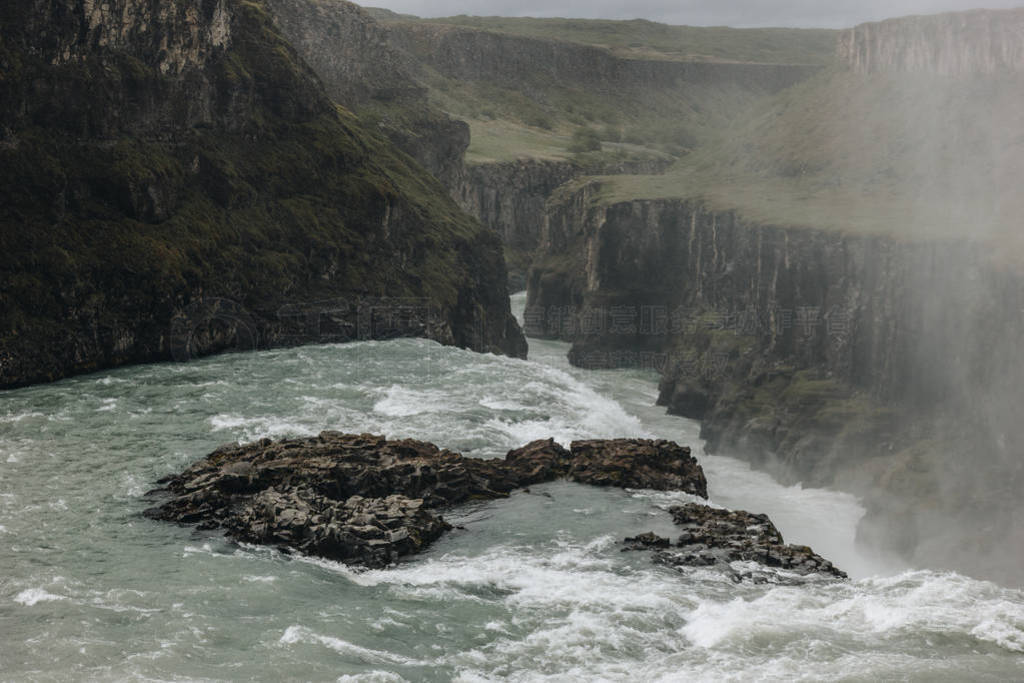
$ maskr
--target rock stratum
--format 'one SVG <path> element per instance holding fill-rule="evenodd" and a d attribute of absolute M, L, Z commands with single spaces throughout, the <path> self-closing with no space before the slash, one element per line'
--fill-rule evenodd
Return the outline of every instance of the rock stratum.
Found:
<path fill-rule="evenodd" d="M 1005 10 L 976 10 L 967 12 L 898 18 L 863 24 L 844 32 L 840 37 L 838 51 L 840 61 L 859 73 L 902 72 L 928 73 L 949 76 L 975 75 L 1024 70 L 1024 9 Z"/>
<path fill-rule="evenodd" d="M 549 439 L 536 441 L 494 460 L 468 458 L 432 444 L 408 439 L 390 441 L 382 436 L 322 432 L 318 437 L 274 442 L 268 439 L 248 445 L 223 447 L 179 474 L 163 479 L 153 495 L 170 495 L 164 503 L 145 512 L 150 518 L 194 525 L 203 530 L 222 529 L 236 541 L 274 545 L 359 566 L 379 568 L 421 551 L 451 528 L 440 515 L 441 510 L 467 502 L 500 498 L 517 489 L 563 478 L 586 485 L 680 491 L 707 499 L 707 483 L 702 469 L 686 448 L 669 441 L 630 439 L 576 441 L 567 449 Z M 755 534 L 737 531 L 737 524 L 746 523 L 746 513 L 718 512 L 697 504 L 684 508 L 704 520 L 699 532 L 673 510 L 686 538 L 697 539 L 725 563 L 737 559 L 761 561 L 801 573 L 818 572 L 844 576 L 808 550 L 782 546 L 782 538 L 766 518 L 757 517 L 763 530 Z M 725 526 L 715 520 L 733 520 Z"/>
<path fill-rule="evenodd" d="M 699 149 L 662 177 L 582 179 L 559 188 L 549 202 L 528 282 L 527 333 L 572 342 L 571 362 L 586 367 L 642 367 L 662 374 L 659 403 L 678 415 L 700 420 L 709 451 L 741 456 L 786 481 L 840 488 L 862 495 L 868 511 L 857 531 L 859 541 L 916 563 L 1018 584 L 1023 557 L 1020 492 L 1024 486 L 1024 435 L 1017 410 L 1024 373 L 1024 275 L 1017 182 L 1021 176 L 1020 10 L 910 17 L 861 26 L 840 35 L 839 65 L 773 97 L 714 145 Z"/>
<path fill-rule="evenodd" d="M 526 344 L 510 311 L 500 239 L 461 211 L 436 179 L 375 129 L 331 99 L 319 78 L 282 34 L 267 2 L 191 0 L 171 5 L 148 0 L 116 0 L 100 3 L 65 0 L 36 0 L 0 7 L 0 252 L 0 321 L 0 389 L 128 363 L 187 358 L 223 350 L 416 335 L 477 350 L 524 356 Z M 367 66 L 356 77 L 377 74 Z"/>
<path fill-rule="evenodd" d="M 659 402 L 675 414 L 700 420 L 709 451 L 741 455 L 787 482 L 846 487 L 865 497 L 869 512 L 860 525 L 860 540 L 903 556 L 977 572 L 1010 572 L 1016 564 L 1016 497 L 1024 477 L 1018 455 L 1022 440 L 1014 400 L 1024 364 L 1018 342 L 1024 332 L 1024 276 L 985 244 L 970 239 L 904 240 L 892 236 L 766 225 L 694 200 L 596 201 L 599 181 L 563 193 L 549 208 L 540 251 L 530 274 L 526 315 L 527 334 L 571 341 L 570 361 L 585 368 L 640 367 L 662 373 Z M 991 531 L 963 539 L 963 521 Z M 959 551 L 968 542 L 972 554 Z"/>
<path fill-rule="evenodd" d="M 452 189 L 463 174 L 463 158 L 470 141 L 470 130 L 466 123 L 449 116 L 428 101 L 427 90 L 413 76 L 417 66 L 388 43 L 389 33 L 361 7 L 345 0 L 266 0 L 268 9 L 282 33 L 321 79 L 330 97 L 361 115 L 400 149 L 411 156 L 446 186 Z"/>

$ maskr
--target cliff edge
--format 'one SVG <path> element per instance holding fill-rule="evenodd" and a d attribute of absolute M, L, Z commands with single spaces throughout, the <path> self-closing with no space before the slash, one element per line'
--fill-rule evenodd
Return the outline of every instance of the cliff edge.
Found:
<path fill-rule="evenodd" d="M 914 72 L 953 76 L 1024 71 L 1024 9 L 1007 10 L 977 10 L 968 12 L 896 18 L 880 22 L 862 24 L 841 34 L 838 46 L 838 59 L 857 73 Z"/>
<path fill-rule="evenodd" d="M 499 238 L 459 210 L 440 183 L 354 115 L 331 101 L 313 72 L 279 32 L 264 3 L 239 0 L 191 0 L 171 5 L 150 0 L 114 0 L 106 3 L 38 0 L 0 8 L 0 241 L 5 258 L 0 265 L 0 387 L 11 387 L 120 364 L 191 357 L 227 349 L 414 335 L 479 350 L 525 355 L 525 342 L 510 312 Z"/>

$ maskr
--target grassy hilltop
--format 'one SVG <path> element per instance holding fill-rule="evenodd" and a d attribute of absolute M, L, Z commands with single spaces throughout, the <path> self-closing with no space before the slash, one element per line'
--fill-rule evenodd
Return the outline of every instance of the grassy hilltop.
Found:
<path fill-rule="evenodd" d="M 696 60 L 821 65 L 829 62 L 834 51 L 837 31 L 822 29 L 771 28 L 741 29 L 722 27 L 675 26 L 639 19 L 629 21 L 555 18 L 523 18 L 459 16 L 441 18 L 419 19 L 404 15 L 376 14 L 378 20 L 403 21 L 415 20 L 429 23 L 458 26 L 539 39 L 568 42 L 607 48 L 619 56 L 634 58 L 692 61 Z"/>
<path fill-rule="evenodd" d="M 454 31 L 512 36 L 570 49 L 594 49 L 631 63 L 643 62 L 817 65 L 819 73 L 777 93 L 712 79 L 663 87 L 625 83 L 617 91 L 569 80 L 541 69 L 514 80 L 496 82 L 454 78 L 429 65 L 421 74 L 433 102 L 472 126 L 469 161 L 479 163 L 519 158 L 580 159 L 572 144 L 582 130 L 600 139 L 600 150 L 583 156 L 593 159 L 674 158 L 670 173 L 656 176 L 620 175 L 603 179 L 599 202 L 654 198 L 699 198 L 720 209 L 736 209 L 752 220 L 787 225 L 916 236 L 975 235 L 1016 239 L 1013 219 L 1024 211 L 1024 202 L 1010 180 L 1024 170 L 1024 116 L 1020 98 L 1024 78 L 1009 68 L 976 77 L 900 72 L 862 74 L 841 65 L 836 55 L 841 31 L 670 26 L 642 20 L 624 21 L 482 17 L 423 19 L 379 11 L 375 14 L 395 31 L 434 26 L 438 36 Z"/>
<path fill-rule="evenodd" d="M 919 236 L 1013 237 L 1015 220 L 1024 212 L 1024 202 L 1013 183 L 1024 171 L 1024 118 L 1020 93 L 1024 92 L 1024 75 L 1003 74 L 971 79 L 915 74 L 862 75 L 840 69 L 833 69 L 752 107 L 716 139 L 681 161 L 667 174 L 659 177 L 621 177 L 605 179 L 603 198 L 609 201 L 639 198 L 703 198 L 717 208 L 739 210 L 751 219 L 778 224 Z"/>
<path fill-rule="evenodd" d="M 480 17 L 417 18 L 373 9 L 372 15 L 389 26 L 399 45 L 420 62 L 418 78 L 428 89 L 432 103 L 471 124 L 473 135 L 468 157 L 471 162 L 503 161 L 519 158 L 570 159 L 579 154 L 573 148 L 573 135 L 582 129 L 600 138 L 606 159 L 682 156 L 712 137 L 775 85 L 749 75 L 736 78 L 703 77 L 688 72 L 707 65 L 739 65 L 803 65 L 810 71 L 832 62 L 837 32 L 828 30 L 707 28 L 665 25 L 642 20 L 622 21 Z M 511 70 L 501 78 L 476 78 L 457 73 L 437 55 L 445 38 L 457 42 L 466 50 L 466 59 L 530 66 Z M 664 70 L 665 66 L 675 74 L 653 82 L 634 74 Z M 471 44 L 482 45 L 474 53 Z"/>

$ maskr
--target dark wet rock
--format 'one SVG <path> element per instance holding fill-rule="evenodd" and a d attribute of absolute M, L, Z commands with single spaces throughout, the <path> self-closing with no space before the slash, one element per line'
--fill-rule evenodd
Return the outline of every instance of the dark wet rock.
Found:
<path fill-rule="evenodd" d="M 785 544 L 782 535 L 766 515 L 712 508 L 704 505 L 692 503 L 670 509 L 674 523 L 683 529 L 675 544 L 669 546 L 668 540 L 651 533 L 625 539 L 624 550 L 658 550 L 654 557 L 657 562 L 673 566 L 705 567 L 718 566 L 732 571 L 729 565 L 734 562 L 754 562 L 771 569 L 778 569 L 804 576 L 815 574 L 846 578 L 846 574 L 806 546 Z M 770 572 L 758 571 L 734 572 L 734 580 L 749 579 L 756 582 L 779 581 Z"/>
<path fill-rule="evenodd" d="M 394 495 L 383 498 L 367 498 L 353 496 L 344 501 L 316 495 L 307 489 L 282 493 L 272 488 L 258 493 L 234 516 L 226 521 L 225 526 L 236 539 L 243 542 L 285 544 L 307 554 L 327 557 L 369 567 L 384 567 L 393 563 L 401 556 L 418 552 L 451 528 L 441 517 L 423 509 L 423 500 Z"/>
<path fill-rule="evenodd" d="M 669 441 L 633 439 L 577 441 L 568 450 L 551 439 L 534 441 L 495 460 L 469 458 L 426 442 L 409 439 L 389 440 L 382 436 L 323 432 L 318 437 L 223 446 L 180 474 L 160 480 L 168 500 L 144 513 L 151 518 L 193 525 L 205 530 L 222 529 L 236 541 L 280 546 L 346 563 L 383 568 L 403 557 L 422 551 L 452 527 L 440 516 L 440 510 L 469 501 L 498 499 L 517 489 L 562 478 L 590 485 L 683 491 L 706 498 L 706 479 L 689 449 Z M 735 561 L 750 561 L 800 574 L 845 575 L 807 547 L 787 545 L 767 516 L 687 504 L 669 510 L 682 532 L 675 544 L 650 532 L 626 540 L 626 550 L 656 550 L 656 560 L 673 566 L 726 566 Z"/>
<path fill-rule="evenodd" d="M 507 496 L 512 490 L 561 478 L 592 484 L 696 491 L 705 489 L 703 473 L 688 450 L 670 442 L 635 440 L 590 441 L 575 443 L 571 452 L 548 438 L 509 452 L 505 459 L 485 460 L 465 457 L 431 444 L 410 439 L 389 441 L 382 436 L 322 432 L 318 437 L 273 442 L 267 438 L 252 444 L 223 446 L 179 474 L 159 481 L 170 498 L 145 514 L 151 518 L 195 525 L 202 530 L 223 529 L 237 541 L 283 546 L 344 562 L 374 567 L 386 566 L 405 555 L 418 553 L 451 527 L 434 511 L 474 500 L 487 500 Z"/>
<path fill-rule="evenodd" d="M 624 539 L 623 551 L 634 550 L 662 549 L 667 548 L 671 545 L 670 539 L 656 535 L 652 532 L 646 532 L 634 537 Z"/>
<path fill-rule="evenodd" d="M 507 454 L 505 461 L 508 467 L 515 473 L 521 486 L 527 486 L 552 480 L 567 475 L 570 469 L 573 456 L 571 452 L 567 450 L 552 439 L 534 441 L 518 449 L 514 449 Z"/>
<path fill-rule="evenodd" d="M 568 477 L 574 481 L 590 485 L 663 490 L 680 490 L 707 499 L 707 483 L 702 468 L 692 456 L 690 449 L 665 440 L 617 439 L 610 440 L 576 441 L 571 444 L 573 460 Z"/>
<path fill-rule="evenodd" d="M 521 448 L 509 452 L 505 459 L 512 473 L 523 486 L 563 477 L 579 483 L 597 486 L 683 491 L 707 498 L 706 480 L 702 469 L 688 448 L 666 440 L 620 439 L 575 441 L 568 451 L 551 439 L 534 441 Z"/>

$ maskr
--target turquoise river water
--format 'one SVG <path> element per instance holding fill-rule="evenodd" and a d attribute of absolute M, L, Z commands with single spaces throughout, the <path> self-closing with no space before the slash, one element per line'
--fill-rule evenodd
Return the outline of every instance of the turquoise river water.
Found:
<path fill-rule="evenodd" d="M 6 680 L 659 681 L 841 680 L 996 681 L 1024 679 L 1024 593 L 950 573 L 894 566 L 857 554 L 853 532 L 863 509 L 849 494 L 781 485 L 732 458 L 703 454 L 697 425 L 655 409 L 656 376 L 630 371 L 583 372 L 567 366 L 563 344 L 533 340 L 529 362 L 476 354 L 418 339 L 223 355 L 189 363 L 131 367 L 0 394 L 0 678 Z M 707 472 L 713 504 L 769 513 L 789 542 L 807 543 L 851 574 L 851 581 L 792 586 L 736 584 L 718 572 L 657 567 L 645 553 L 620 553 L 621 538 L 644 530 L 672 534 L 667 507 L 689 498 L 683 494 L 595 489 L 563 482 L 539 486 L 501 501 L 462 507 L 445 516 L 465 528 L 449 534 L 424 554 L 389 570 L 359 572 L 341 565 L 228 542 L 222 536 L 142 518 L 155 479 L 180 469 L 225 442 L 315 434 L 325 428 L 428 440 L 471 456 L 496 457 L 535 438 L 660 437 L 691 445 Z"/>

